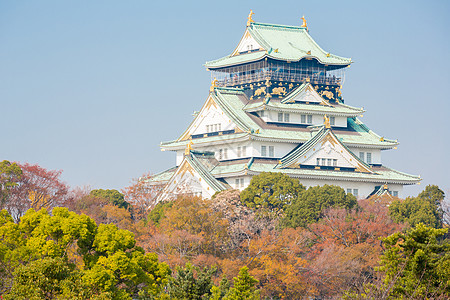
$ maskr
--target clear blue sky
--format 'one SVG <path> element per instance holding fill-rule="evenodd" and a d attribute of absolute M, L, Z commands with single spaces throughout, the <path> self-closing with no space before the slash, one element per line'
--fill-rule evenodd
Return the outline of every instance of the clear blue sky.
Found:
<path fill-rule="evenodd" d="M 293 25 L 301 24 L 300 16 L 305 15 L 312 36 L 326 51 L 352 58 L 355 62 L 347 72 L 343 92 L 345 103 L 367 109 L 362 120 L 378 134 L 400 141 L 398 150 L 383 151 L 383 162 L 390 167 L 413 174 L 421 175 L 424 179 L 421 185 L 407 188 L 405 193 L 415 195 L 429 183 L 438 184 L 445 192 L 450 193 L 449 159 L 450 72 L 449 1 L 166 1 L 13 1 L 1 0 L 0 8 L 0 159 L 38 164 L 49 169 L 63 169 L 63 179 L 72 187 L 86 185 L 96 188 L 122 188 L 128 185 L 131 179 L 147 172 L 155 173 L 175 165 L 175 154 L 159 150 L 159 142 L 177 138 L 192 120 L 192 112 L 199 109 L 208 95 L 210 76 L 203 66 L 204 62 L 227 55 L 234 49 L 245 29 L 246 19 L 250 9 L 255 12 L 254 21 Z"/>

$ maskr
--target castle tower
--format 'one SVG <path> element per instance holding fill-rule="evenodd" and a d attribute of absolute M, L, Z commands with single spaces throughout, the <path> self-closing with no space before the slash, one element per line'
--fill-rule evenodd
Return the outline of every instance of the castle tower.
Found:
<path fill-rule="evenodd" d="M 338 56 L 323 50 L 311 37 L 304 17 L 302 26 L 291 26 L 255 23 L 250 13 L 244 33 L 238 45 L 230 55 L 204 64 L 212 77 L 210 92 L 203 106 L 187 129 L 175 140 L 161 143 L 161 150 L 177 152 L 176 166 L 153 177 L 151 184 L 166 184 L 158 200 L 168 199 L 179 194 L 191 194 L 209 198 L 216 192 L 228 189 L 244 189 L 250 182 L 252 176 L 265 172 L 281 172 L 299 180 L 305 186 L 329 184 L 338 185 L 359 198 L 369 197 L 382 189 L 394 196 L 401 196 L 404 185 L 414 184 L 420 181 L 420 177 L 403 173 L 384 166 L 381 159 L 382 152 L 397 147 L 399 142 L 379 136 L 358 119 L 364 109 L 346 105 L 340 90 L 345 78 L 345 69 L 352 63 L 351 59 Z"/>

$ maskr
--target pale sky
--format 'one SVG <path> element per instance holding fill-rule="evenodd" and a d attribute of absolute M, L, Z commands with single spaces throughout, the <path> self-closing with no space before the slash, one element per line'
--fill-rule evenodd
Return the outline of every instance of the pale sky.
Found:
<path fill-rule="evenodd" d="M 192 112 L 200 109 L 208 94 L 211 76 L 203 66 L 205 62 L 230 54 L 238 43 L 245 29 L 247 16 L 251 8 L 256 22 L 292 25 L 300 25 L 302 14 L 306 17 L 311 35 L 324 50 L 345 57 L 351 57 L 355 63 L 347 70 L 343 93 L 345 103 L 367 109 L 362 121 L 378 134 L 401 142 L 397 150 L 382 151 L 382 161 L 386 166 L 423 177 L 422 185 L 406 187 L 406 195 L 415 195 L 429 184 L 438 184 L 445 192 L 450 193 L 449 159 L 450 69 L 449 1 L 166 1 L 0 1 L 0 160 L 36 163 L 46 168 L 63 170 L 62 178 L 72 187 L 88 185 L 94 188 L 121 189 L 145 172 L 157 173 L 175 165 L 175 153 L 159 151 L 159 142 L 177 139 L 193 119 Z"/>

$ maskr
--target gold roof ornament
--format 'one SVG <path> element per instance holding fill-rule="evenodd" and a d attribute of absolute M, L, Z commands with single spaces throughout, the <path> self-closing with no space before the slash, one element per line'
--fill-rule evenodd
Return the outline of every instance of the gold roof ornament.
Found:
<path fill-rule="evenodd" d="M 215 87 L 218 87 L 218 81 L 215 77 L 214 79 L 211 83 L 210 92 L 213 92 Z"/>
<path fill-rule="evenodd" d="M 254 14 L 252 10 L 251 10 L 248 16 L 247 26 L 250 26 L 251 23 L 254 23 L 254 19 L 253 21 L 252 17 Z"/>
<path fill-rule="evenodd" d="M 192 150 L 192 146 L 193 142 L 191 141 L 186 145 L 185 154 L 185 155 L 189 155 L 191 150 Z"/>
<path fill-rule="evenodd" d="M 388 190 L 388 185 L 386 184 L 384 184 L 383 187 L 384 190 Z"/>
<path fill-rule="evenodd" d="M 324 116 L 324 122 L 325 128 L 331 128 L 329 116 L 328 118 L 326 114 Z"/>
<path fill-rule="evenodd" d="M 306 20 L 304 16 L 302 16 L 301 21 L 302 19 L 302 23 L 301 27 L 303 28 L 307 28 L 307 24 Z"/>

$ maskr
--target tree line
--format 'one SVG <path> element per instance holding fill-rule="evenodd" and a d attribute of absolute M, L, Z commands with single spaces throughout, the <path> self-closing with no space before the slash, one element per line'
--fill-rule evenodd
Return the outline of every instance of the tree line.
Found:
<path fill-rule="evenodd" d="M 359 200 L 339 187 L 330 185 L 305 188 L 300 182 L 280 173 L 263 173 L 253 178 L 248 188 L 242 191 L 230 190 L 217 193 L 210 201 L 185 194 L 171 201 L 155 203 L 155 197 L 161 187 L 149 186 L 144 179 L 150 175 L 144 175 L 122 190 L 70 188 L 59 179 L 61 172 L 48 170 L 36 165 L 13 163 L 4 160 L 0 165 L 0 278 L 0 294 L 5 299 L 304 299 L 426 299 L 447 299 L 450 293 L 450 252 L 448 236 L 448 215 L 444 205 L 444 192 L 436 186 L 428 186 L 418 196 L 399 199 L 388 195 Z"/>

